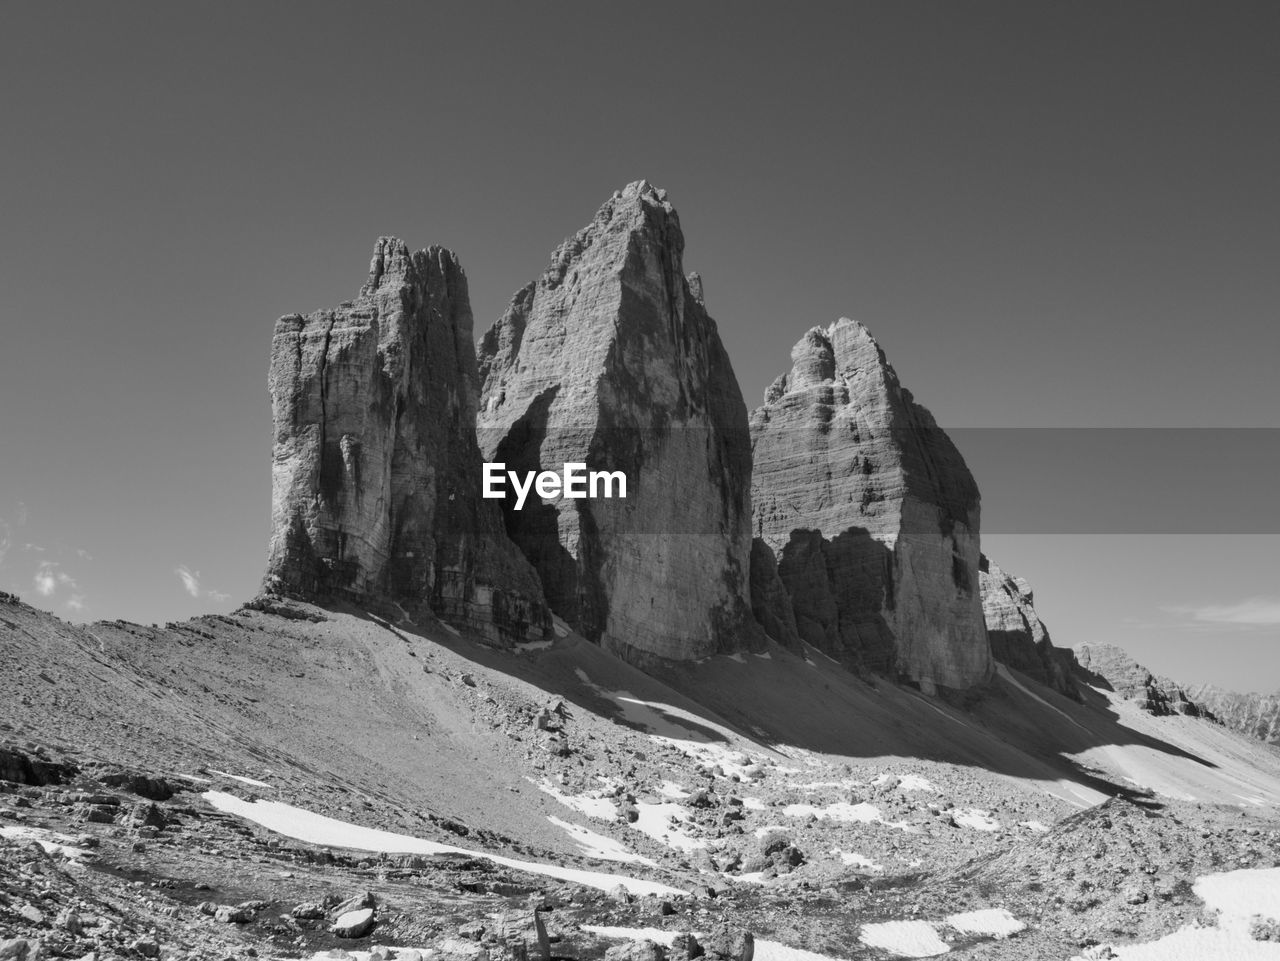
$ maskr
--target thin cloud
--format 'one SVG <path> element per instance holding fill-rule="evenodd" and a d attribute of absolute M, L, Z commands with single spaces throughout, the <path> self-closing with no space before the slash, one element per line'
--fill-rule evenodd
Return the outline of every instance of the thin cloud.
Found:
<path fill-rule="evenodd" d="M 66 588 L 74 592 L 78 590 L 79 586 L 75 578 L 62 570 L 57 562 L 45 561 L 39 565 L 33 578 L 33 583 L 38 593 L 46 597 L 54 596 L 60 588 Z"/>
<path fill-rule="evenodd" d="M 230 595 L 212 588 L 205 588 L 200 581 L 202 576 L 199 571 L 194 571 L 185 565 L 179 565 L 175 570 L 175 574 L 179 577 L 186 592 L 193 598 L 204 598 L 217 603 L 223 603 L 230 600 Z"/>
<path fill-rule="evenodd" d="M 3 564 L 6 555 L 11 545 L 10 528 L 8 524 L 2 519 L 0 519 L 0 564 Z"/>
<path fill-rule="evenodd" d="M 67 600 L 65 605 L 68 610 L 76 612 L 80 612 L 84 610 L 85 606 L 85 597 L 81 594 L 72 594 L 70 598 Z"/>
<path fill-rule="evenodd" d="M 1166 607 L 1164 611 L 1183 619 L 1184 626 L 1196 628 L 1215 627 L 1243 630 L 1273 628 L 1280 627 L 1280 599 L 1268 597 L 1253 597 L 1234 604 Z"/>
<path fill-rule="evenodd" d="M 43 596 L 52 596 L 56 591 L 58 582 L 56 570 L 57 565 L 50 562 L 44 562 L 38 568 L 33 579 L 33 583 L 37 592 Z"/>
<path fill-rule="evenodd" d="M 201 593 L 199 581 L 199 572 L 194 572 L 184 565 L 180 565 L 175 570 L 175 572 L 182 582 L 187 593 L 194 598 L 200 597 Z"/>

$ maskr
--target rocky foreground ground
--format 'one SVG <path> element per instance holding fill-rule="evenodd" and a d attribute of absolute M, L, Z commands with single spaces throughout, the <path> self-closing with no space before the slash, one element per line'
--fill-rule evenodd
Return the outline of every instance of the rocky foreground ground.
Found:
<path fill-rule="evenodd" d="M 710 773 L 678 803 L 677 822 L 686 837 L 713 842 L 666 871 L 628 863 L 625 875 L 661 877 L 689 893 L 634 897 L 623 886 L 607 891 L 506 868 L 463 854 L 428 856 L 341 850 L 292 840 L 214 808 L 202 794 L 212 786 L 250 798 L 276 794 L 206 770 L 183 778 L 124 769 L 85 758 L 73 763 L 29 742 L 4 749 L 6 779 L 0 789 L 0 959 L 60 957 L 81 959 L 299 957 L 514 959 L 553 957 L 630 959 L 743 958 L 749 941 L 766 940 L 846 959 L 892 956 L 865 942 L 877 925 L 929 919 L 954 954 L 986 958 L 1064 957 L 1102 941 L 1148 939 L 1205 917 L 1190 885 L 1199 874 L 1241 867 L 1280 866 L 1280 823 L 1234 810 L 1167 802 L 1115 800 L 1061 820 L 1052 827 L 974 830 L 934 791 L 909 790 L 894 776 L 856 790 L 845 782 L 807 792 L 768 777 L 748 788 L 766 809 L 744 810 L 742 780 Z M 809 817 L 788 831 L 743 830 L 741 825 L 772 821 L 801 794 L 829 805 L 876 802 L 893 827 Z M 1021 929 L 1000 940 L 948 926 L 944 919 L 983 909 L 1009 912 Z M 680 935 L 671 946 L 602 937 L 590 927 L 653 929 Z M 620 785 L 595 797 L 626 807 L 647 785 Z M 842 845 L 863 851 L 852 865 L 826 856 Z M 1005 825 L 1025 813 L 993 805 Z M 599 860 L 562 858 L 558 862 L 599 869 Z M 374 811 L 353 819 L 377 823 Z"/>

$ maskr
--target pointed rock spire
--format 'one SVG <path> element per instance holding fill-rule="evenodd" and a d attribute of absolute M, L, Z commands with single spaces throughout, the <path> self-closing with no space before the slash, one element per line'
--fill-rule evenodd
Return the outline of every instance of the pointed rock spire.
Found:
<path fill-rule="evenodd" d="M 560 470 L 564 463 L 585 462 L 591 470 L 624 471 L 628 484 L 626 500 L 554 500 L 506 512 L 507 530 L 539 571 L 550 606 L 586 636 L 632 658 L 689 659 L 763 642 L 748 602 L 751 457 L 745 405 L 718 333 L 683 272 L 684 239 L 676 212 L 662 191 L 640 180 L 612 195 L 586 227 L 558 247 L 544 276 L 517 294 L 505 314 L 485 335 L 479 352 L 483 385 L 479 420 L 481 446 L 486 458 L 519 470 Z"/>
<path fill-rule="evenodd" d="M 480 500 L 480 460 L 474 432 L 478 385 L 467 282 L 455 255 L 437 246 L 412 254 L 402 240 L 384 237 L 376 243 L 368 278 L 356 299 L 335 309 L 281 318 L 275 329 L 269 380 L 275 429 L 273 465 L 273 533 L 265 589 L 313 600 L 398 605 L 407 611 L 430 611 L 473 628 L 495 642 L 542 636 L 550 621 L 533 571 L 506 538 L 496 502 Z"/>
<path fill-rule="evenodd" d="M 964 689 L 987 680 L 992 670 L 978 584 L 979 492 L 959 452 L 929 414 L 899 383 L 882 350 L 863 325 L 843 317 L 829 327 L 809 329 L 792 350 L 792 370 L 772 384 L 751 419 L 754 452 L 753 509 L 756 534 L 777 557 L 778 575 L 791 599 L 797 631 L 805 641 L 855 666 L 903 677 L 927 689 Z M 753 573 L 753 583 L 767 583 L 767 575 Z M 768 555 L 756 552 L 758 564 Z"/>

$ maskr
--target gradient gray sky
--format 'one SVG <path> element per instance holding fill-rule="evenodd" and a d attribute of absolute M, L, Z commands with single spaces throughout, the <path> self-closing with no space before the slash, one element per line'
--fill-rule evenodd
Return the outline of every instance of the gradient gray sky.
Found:
<path fill-rule="evenodd" d="M 836 5 L 642 4 L 123 4 L 6 4 L 0 39 L 0 553 L 0 585 L 65 616 L 159 621 L 230 608 L 257 588 L 268 538 L 270 417 L 265 381 L 272 323 L 279 314 L 331 305 L 356 292 L 378 234 L 455 248 L 470 276 L 478 334 L 612 191 L 642 176 L 669 190 L 687 232 L 686 268 L 699 270 L 749 405 L 788 364 L 789 349 L 806 328 L 849 314 L 871 327 L 912 392 L 948 427 L 1279 427 L 1280 185 L 1279 6 L 1273 3 L 852 3 Z M 1057 642 L 1118 641 L 1155 670 L 1247 688 L 1280 689 L 1280 536 L 1109 534 L 1095 526 L 1086 533 L 994 531 L 983 540 L 999 565 L 1029 578 Z M 1057 505 L 1093 476 L 1088 462 L 1019 483 L 1001 458 L 963 444 L 993 517 L 1005 496 Z M 1128 474 L 1129 498 L 1161 487 L 1159 474 Z M 1210 489 L 1190 514 L 1240 493 Z M 1252 504 L 1276 477 L 1258 472 Z"/>

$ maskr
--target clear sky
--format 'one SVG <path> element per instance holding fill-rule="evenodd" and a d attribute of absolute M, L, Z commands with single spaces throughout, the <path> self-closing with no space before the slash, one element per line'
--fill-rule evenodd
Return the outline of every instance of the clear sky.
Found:
<path fill-rule="evenodd" d="M 848 314 L 871 327 L 908 386 L 947 428 L 1251 428 L 1274 451 L 1280 420 L 1280 268 L 1280 5 L 1218 2 L 908 3 L 788 4 L 138 3 L 5 5 L 0 54 L 0 586 L 69 618 L 162 621 L 233 607 L 257 588 L 268 542 L 270 414 L 265 382 L 272 324 L 279 314 L 331 305 L 355 294 L 379 234 L 455 248 L 469 274 L 478 335 L 612 191 L 641 176 L 669 190 L 687 233 L 686 268 L 699 270 L 749 406 L 789 363 L 789 348 L 807 328 Z M 992 558 L 1030 580 L 1057 643 L 1120 642 L 1156 671 L 1248 689 L 1280 690 L 1280 524 L 1276 524 L 1274 455 L 1222 484 L 1196 441 L 1115 476 L 1121 502 L 1145 504 L 1192 464 L 1202 473 L 1170 509 L 1130 524 L 1057 509 L 1087 489 L 1099 504 L 1111 497 L 1094 457 L 1059 457 L 1052 472 L 1019 455 L 1018 432 L 957 434 L 983 489 Z M 1245 505 L 1215 534 L 1223 504 Z"/>

